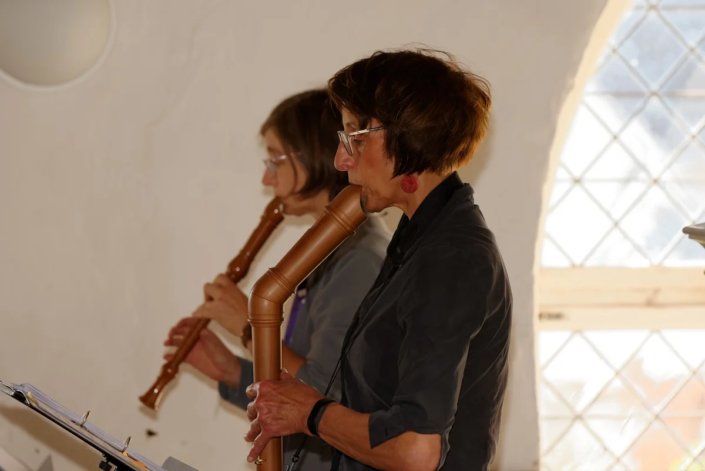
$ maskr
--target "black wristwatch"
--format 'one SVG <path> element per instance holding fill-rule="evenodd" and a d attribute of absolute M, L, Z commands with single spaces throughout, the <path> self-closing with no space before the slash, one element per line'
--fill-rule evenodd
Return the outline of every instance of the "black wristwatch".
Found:
<path fill-rule="evenodd" d="M 316 402 L 316 403 L 313 407 L 308 417 L 307 422 L 307 426 L 309 431 L 312 435 L 320 438 L 318 434 L 318 426 L 325 410 L 330 404 L 335 402 L 335 400 L 325 397 Z"/>

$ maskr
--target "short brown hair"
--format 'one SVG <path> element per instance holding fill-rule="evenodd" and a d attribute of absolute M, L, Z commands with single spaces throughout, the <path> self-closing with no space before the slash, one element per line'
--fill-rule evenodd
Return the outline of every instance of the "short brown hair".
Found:
<path fill-rule="evenodd" d="M 333 106 L 325 89 L 314 89 L 294 95 L 284 100 L 274 108 L 260 128 L 261 136 L 270 129 L 274 131 L 284 146 L 287 154 L 300 153 L 296 158 L 306 170 L 308 177 L 306 183 L 298 193 L 303 197 L 309 197 L 323 190 L 328 190 L 331 201 L 348 183 L 347 174 L 335 169 L 334 160 L 339 141 L 336 132 L 342 129 L 340 113 Z"/>
<path fill-rule="evenodd" d="M 442 173 L 464 165 L 471 159 L 488 129 L 491 100 L 488 82 L 468 71 L 462 69 L 450 54 L 426 49 L 388 51 L 379 51 L 342 69 L 329 80 L 328 87 L 332 99 L 338 108 L 348 110 L 359 118 L 361 126 L 367 126 L 371 118 L 377 118 L 386 128 L 385 150 L 394 163 L 395 176 L 426 172 Z"/>

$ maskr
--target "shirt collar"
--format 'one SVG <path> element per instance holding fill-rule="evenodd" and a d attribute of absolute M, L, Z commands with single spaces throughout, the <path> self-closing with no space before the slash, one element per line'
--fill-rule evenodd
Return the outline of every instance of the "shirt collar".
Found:
<path fill-rule="evenodd" d="M 442 210 L 457 190 L 463 187 L 463 183 L 457 172 L 453 172 L 430 192 L 422 202 L 410 220 L 406 215 L 402 215 L 399 224 L 387 249 L 387 256 L 394 261 L 400 260 L 411 246 L 426 230 L 436 219 L 440 214 Z"/>

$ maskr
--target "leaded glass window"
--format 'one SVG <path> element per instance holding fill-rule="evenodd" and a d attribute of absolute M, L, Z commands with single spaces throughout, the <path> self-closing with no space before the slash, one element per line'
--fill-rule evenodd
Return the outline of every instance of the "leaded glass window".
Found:
<path fill-rule="evenodd" d="M 550 199 L 545 227 L 539 290 L 538 372 L 542 471 L 573 470 L 672 470 L 705 471 L 705 275 L 705 250 L 682 234 L 682 227 L 705 220 L 705 0 L 635 0 L 605 48 L 588 83 L 563 148 Z"/>

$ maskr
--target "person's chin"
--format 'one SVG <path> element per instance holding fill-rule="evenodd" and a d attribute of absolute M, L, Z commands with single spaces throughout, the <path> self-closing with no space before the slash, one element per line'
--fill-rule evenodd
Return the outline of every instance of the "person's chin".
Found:
<path fill-rule="evenodd" d="M 284 215 L 291 216 L 297 216 L 300 214 L 295 205 L 293 205 L 285 200 L 282 203 L 282 211 Z"/>
<path fill-rule="evenodd" d="M 372 199 L 371 199 L 363 192 L 360 198 L 360 202 L 361 206 L 365 213 L 370 214 L 377 213 L 384 209 L 383 207 L 379 207 L 379 204 Z"/>
<path fill-rule="evenodd" d="M 283 207 L 283 213 L 288 216 L 302 216 L 306 214 L 307 213 L 299 208 L 288 206 L 285 204 Z"/>

